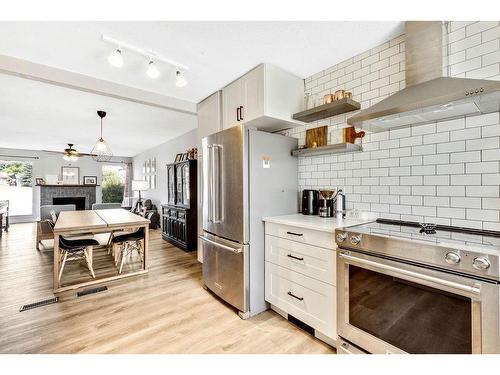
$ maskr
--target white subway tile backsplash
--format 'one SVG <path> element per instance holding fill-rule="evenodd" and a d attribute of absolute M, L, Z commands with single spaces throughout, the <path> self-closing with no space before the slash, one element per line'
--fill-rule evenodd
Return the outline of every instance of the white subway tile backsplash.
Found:
<path fill-rule="evenodd" d="M 500 208 L 500 198 L 482 198 L 482 208 L 485 209 L 495 209 L 499 210 Z"/>
<path fill-rule="evenodd" d="M 473 127 L 475 128 L 468 128 L 468 129 L 452 131 L 450 135 L 450 140 L 453 141 L 467 140 L 471 139 L 480 138 L 481 136 L 481 128 L 477 127 Z"/>
<path fill-rule="evenodd" d="M 498 185 L 494 186 L 486 186 L 482 185 L 484 186 L 467 186 L 466 189 L 466 196 L 471 197 L 499 197 L 499 187 Z"/>
<path fill-rule="evenodd" d="M 464 174 L 466 175 L 452 175 L 450 176 L 451 180 L 451 185 L 466 185 L 464 186 L 473 185 L 481 185 L 481 176 L 479 175 L 468 175 Z"/>
<path fill-rule="evenodd" d="M 465 219 L 465 209 L 461 208 L 455 208 L 437 207 L 437 216 L 441 217 L 452 218 L 461 219 Z"/>
<path fill-rule="evenodd" d="M 483 21 L 479 22 L 475 22 L 465 27 L 466 31 L 466 36 L 474 35 L 475 34 L 495 27 L 498 26 L 498 21 Z"/>
<path fill-rule="evenodd" d="M 484 150 L 482 152 L 482 160 L 485 161 L 496 161 L 500 160 L 500 149 L 496 148 L 498 149 Z M 487 171 L 483 172 L 486 173 L 490 173 Z"/>
<path fill-rule="evenodd" d="M 482 185 L 500 185 L 500 174 L 498 173 L 494 174 L 483 174 L 482 177 Z"/>
<path fill-rule="evenodd" d="M 476 116 L 466 116 L 455 119 L 377 133 L 368 132 L 363 141 L 364 152 L 313 157 L 300 157 L 298 178 L 299 188 L 342 187 L 348 196 L 348 208 L 373 211 L 386 218 L 413 220 L 500 230 L 499 216 L 500 206 L 500 113 L 495 113 Z M 321 96 L 339 89 L 351 90 L 364 109 L 393 93 L 405 87 L 405 53 L 404 34 L 388 42 L 355 56 L 305 79 L 305 91 Z M 448 37 L 449 49 L 448 64 L 452 77 L 500 79 L 500 26 L 498 22 L 463 22 L 451 21 Z M 290 135 L 296 137 L 301 145 L 305 143 L 305 130 L 325 124 L 329 126 L 329 131 L 345 127 L 351 112 L 286 131 Z"/>
<path fill-rule="evenodd" d="M 476 198 L 456 197 L 450 197 L 451 201 L 450 202 L 452 207 L 467 208 L 481 208 L 481 198 Z"/>
<path fill-rule="evenodd" d="M 437 186 L 436 189 L 437 193 L 435 194 L 438 196 L 450 196 L 448 197 L 457 196 L 465 196 L 465 186 Z"/>
<path fill-rule="evenodd" d="M 466 217 L 468 220 L 472 220 L 493 221 L 498 221 L 499 219 L 499 211 L 497 210 L 474 209 L 473 209 L 467 209 L 466 213 Z"/>
<path fill-rule="evenodd" d="M 425 196 L 424 199 L 424 205 L 427 206 L 445 207 L 449 207 L 450 205 L 450 197 L 441 197 Z"/>
<path fill-rule="evenodd" d="M 491 162 L 482 162 L 470 163 L 466 163 L 466 173 L 468 174 L 487 173 L 498 173 L 499 171 L 499 164 L 496 160 Z M 484 158 L 484 152 L 483 155 L 483 160 L 489 160 Z M 492 151 L 496 151 L 498 150 L 494 150 Z"/>
<path fill-rule="evenodd" d="M 412 155 L 426 155 L 435 154 L 436 152 L 436 145 L 434 144 L 430 144 L 432 145 L 413 146 L 412 149 Z"/>
<path fill-rule="evenodd" d="M 412 129 L 412 134 L 413 136 L 418 135 L 428 134 L 435 133 L 436 131 L 436 126 L 437 125 L 434 123 L 429 124 L 416 126 L 414 126 L 410 129 Z"/>
<path fill-rule="evenodd" d="M 452 153 L 450 156 L 450 162 L 452 163 L 469 162 L 473 162 L 480 161 L 481 159 L 481 152 L 479 151 L 471 151 L 467 152 L 462 152 Z"/>
<path fill-rule="evenodd" d="M 469 151 L 479 150 L 494 149 L 498 149 L 500 146 L 500 138 L 498 137 L 489 137 L 491 138 L 486 138 L 467 140 L 466 143 L 466 150 Z"/>
<path fill-rule="evenodd" d="M 456 174 L 464 174 L 465 172 L 465 164 L 463 163 L 459 163 L 455 164 L 447 164 L 437 165 L 436 168 L 436 174 L 447 174 L 451 175 Z"/>

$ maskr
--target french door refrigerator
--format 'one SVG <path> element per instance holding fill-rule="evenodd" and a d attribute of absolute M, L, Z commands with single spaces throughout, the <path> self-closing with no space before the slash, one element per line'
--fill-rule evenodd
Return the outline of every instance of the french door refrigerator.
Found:
<path fill-rule="evenodd" d="M 291 151 L 297 148 L 297 139 L 247 128 L 242 124 L 211 135 L 202 140 L 203 156 L 203 233 L 201 237 L 203 249 L 203 278 L 205 286 L 228 303 L 238 309 L 240 317 L 245 318 L 255 315 L 267 309 L 264 297 L 264 225 L 262 217 L 298 213 L 298 179 L 297 159 L 291 155 Z"/>

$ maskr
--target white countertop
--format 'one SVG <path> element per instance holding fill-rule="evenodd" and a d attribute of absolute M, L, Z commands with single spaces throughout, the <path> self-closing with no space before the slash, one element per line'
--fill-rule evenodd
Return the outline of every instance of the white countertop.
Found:
<path fill-rule="evenodd" d="M 352 226 L 376 220 L 378 216 L 372 213 L 364 212 L 348 212 L 345 218 L 337 218 L 333 217 L 329 218 L 323 218 L 316 215 L 311 215 L 295 214 L 267 217 L 263 218 L 263 221 L 268 222 L 299 227 L 328 232 L 333 232 L 338 228 Z"/>

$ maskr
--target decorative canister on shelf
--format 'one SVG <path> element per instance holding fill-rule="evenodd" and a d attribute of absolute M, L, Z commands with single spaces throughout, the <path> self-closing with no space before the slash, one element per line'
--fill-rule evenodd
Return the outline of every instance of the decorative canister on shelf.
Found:
<path fill-rule="evenodd" d="M 324 94 L 323 100 L 323 104 L 327 104 L 332 103 L 335 99 L 333 94 L 326 94 L 325 96 Z"/>
<path fill-rule="evenodd" d="M 335 90 L 334 99 L 336 100 L 340 100 L 344 98 L 344 96 L 345 90 L 337 90 L 336 92 Z"/>

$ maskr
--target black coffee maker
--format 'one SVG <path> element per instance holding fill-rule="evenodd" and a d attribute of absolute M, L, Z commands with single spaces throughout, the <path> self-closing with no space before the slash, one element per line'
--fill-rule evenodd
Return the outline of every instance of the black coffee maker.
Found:
<path fill-rule="evenodd" d="M 302 214 L 307 215 L 317 215 L 318 213 L 318 209 L 319 191 L 317 190 L 303 190 L 302 195 Z"/>

